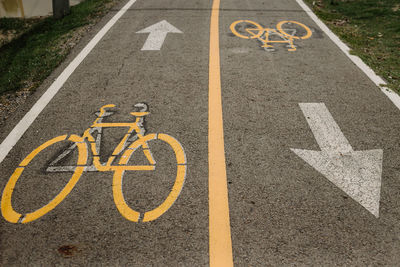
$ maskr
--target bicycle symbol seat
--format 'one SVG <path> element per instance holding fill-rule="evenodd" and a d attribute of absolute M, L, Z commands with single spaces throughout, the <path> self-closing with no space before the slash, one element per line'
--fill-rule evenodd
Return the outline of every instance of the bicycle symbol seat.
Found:
<path fill-rule="evenodd" d="M 241 38 L 246 39 L 256 39 L 262 43 L 262 47 L 267 51 L 274 51 L 272 43 L 287 43 L 288 51 L 296 51 L 296 47 L 294 44 L 294 40 L 307 39 L 311 37 L 312 33 L 310 29 L 305 25 L 301 23 L 294 21 L 282 21 L 277 24 L 276 29 L 270 28 L 264 28 L 259 24 L 253 21 L 249 20 L 239 20 L 232 23 L 230 27 L 232 33 Z"/>
<path fill-rule="evenodd" d="M 1 211 L 4 218 L 10 223 L 27 223 L 36 220 L 49 212 L 62 202 L 75 186 L 82 175 L 84 171 L 113 172 L 112 188 L 115 205 L 123 217 L 134 222 L 147 222 L 155 220 L 168 210 L 179 196 L 184 184 L 187 169 L 186 156 L 182 145 L 172 136 L 161 133 L 155 133 L 145 134 L 144 124 L 144 116 L 149 115 L 148 106 L 144 103 L 137 103 L 134 107 L 140 111 L 130 113 L 137 118 L 134 122 L 115 122 L 109 123 L 103 122 L 104 118 L 114 113 L 107 109 L 115 108 L 113 104 L 105 105 L 100 108 L 100 112 L 96 113 L 97 117 L 91 126 L 85 130 L 82 136 L 74 135 L 62 135 L 47 141 L 32 151 L 19 165 L 9 179 L 4 189 L 1 200 Z M 123 175 L 127 171 L 154 171 L 156 167 L 156 162 L 151 151 L 151 142 L 158 140 L 171 147 L 175 155 L 176 167 L 176 175 L 173 186 L 165 200 L 157 208 L 141 213 L 129 207 L 124 198 L 122 188 Z M 20 214 L 12 208 L 12 195 L 17 182 L 24 173 L 24 169 L 38 156 L 45 153 L 45 149 L 61 141 L 69 141 L 73 144 L 46 167 L 47 172 L 73 172 L 72 176 L 65 186 L 49 203 L 34 211 L 26 214 Z M 100 163 L 100 150 L 99 139 L 101 134 L 94 138 L 92 134 L 96 131 L 100 134 L 102 129 L 102 128 L 121 127 L 127 128 L 126 133 L 108 158 L 105 164 Z M 74 149 L 78 149 L 78 158 L 75 166 L 55 166 L 55 162 L 59 161 Z M 148 163 L 141 165 L 130 165 L 129 161 L 133 154 L 140 147 Z M 93 159 L 93 165 L 88 166 L 88 159 L 90 151 Z"/>

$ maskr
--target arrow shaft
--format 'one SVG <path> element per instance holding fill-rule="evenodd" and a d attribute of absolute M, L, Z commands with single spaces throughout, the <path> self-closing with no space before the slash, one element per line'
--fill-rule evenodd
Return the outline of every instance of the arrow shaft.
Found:
<path fill-rule="evenodd" d="M 341 153 L 348 153 L 354 150 L 353 149 L 337 124 L 327 108 L 324 103 L 300 103 L 299 105 L 314 135 L 316 140 L 320 147 L 322 151 L 326 151 L 330 153 L 340 152 Z"/>
<path fill-rule="evenodd" d="M 167 32 L 151 32 L 148 37 L 141 50 L 160 50 L 164 42 L 167 35 Z"/>

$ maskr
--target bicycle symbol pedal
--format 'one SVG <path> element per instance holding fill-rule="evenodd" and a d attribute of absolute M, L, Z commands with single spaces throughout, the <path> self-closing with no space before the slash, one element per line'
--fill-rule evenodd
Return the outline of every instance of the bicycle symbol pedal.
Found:
<path fill-rule="evenodd" d="M 187 168 L 186 155 L 180 142 L 170 135 L 162 133 L 154 133 L 146 134 L 146 130 L 143 125 L 145 116 L 149 115 L 147 103 L 137 103 L 134 107 L 139 110 L 129 113 L 137 118 L 134 122 L 103 122 L 104 118 L 114 113 L 107 109 L 115 108 L 113 104 L 105 105 L 101 107 L 96 119 L 90 127 L 84 131 L 83 135 L 62 135 L 49 140 L 32 151 L 19 165 L 9 179 L 4 189 L 1 200 L 1 211 L 4 218 L 11 223 L 27 223 L 36 220 L 51 211 L 65 199 L 75 186 L 85 171 L 113 172 L 112 188 L 115 205 L 123 217 L 134 222 L 148 222 L 157 219 L 171 207 L 179 196 L 184 184 Z M 62 141 L 69 141 L 73 143 L 69 147 L 47 166 L 46 172 L 50 174 L 57 172 L 66 173 L 73 172 L 72 176 L 63 189 L 46 205 L 32 212 L 25 214 L 20 214 L 12 208 L 12 195 L 17 182 L 27 166 L 47 148 Z M 152 144 L 156 139 L 170 147 L 175 155 L 176 167 L 176 176 L 171 191 L 162 203 L 154 209 L 141 213 L 129 207 L 123 195 L 122 184 L 124 174 L 128 171 L 154 171 L 156 167 L 156 161 L 151 150 Z M 105 163 L 100 163 L 100 143 L 103 128 L 114 128 L 128 128 L 125 134 Z M 68 166 L 57 166 L 56 164 L 77 148 L 78 158 L 76 164 Z M 140 147 L 148 164 L 130 165 L 129 161 L 135 151 L 139 151 Z M 91 153 L 93 163 L 89 165 L 89 153 Z M 97 131 L 96 139 L 92 136 Z"/>
<path fill-rule="evenodd" d="M 255 39 L 261 42 L 262 46 L 265 51 L 275 51 L 273 44 L 278 43 L 287 44 L 288 51 L 292 52 L 298 50 L 294 44 L 294 40 L 302 40 L 310 38 L 312 35 L 312 31 L 305 25 L 301 23 L 294 21 L 281 21 L 276 25 L 276 29 L 272 28 L 266 28 L 255 22 L 250 20 L 239 20 L 234 22 L 229 26 L 233 34 L 241 38 L 246 39 Z"/>

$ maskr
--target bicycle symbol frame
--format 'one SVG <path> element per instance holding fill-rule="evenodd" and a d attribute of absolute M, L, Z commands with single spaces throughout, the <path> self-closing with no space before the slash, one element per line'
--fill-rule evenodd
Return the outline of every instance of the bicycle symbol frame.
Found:
<path fill-rule="evenodd" d="M 288 51 L 292 51 L 292 52 L 297 50 L 294 44 L 294 40 L 302 39 L 302 40 L 310 38 L 312 35 L 312 31 L 305 25 L 301 23 L 294 21 L 281 21 L 276 25 L 276 29 L 270 28 L 264 28 L 259 24 L 253 21 L 249 20 L 239 20 L 234 22 L 230 25 L 230 29 L 232 33 L 241 38 L 246 39 L 256 39 L 260 41 L 263 45 L 262 46 L 265 50 L 270 51 L 274 51 L 272 43 L 288 43 Z M 285 29 L 283 27 L 284 24 L 295 24 L 301 27 L 305 30 L 306 34 L 303 36 L 295 36 L 296 30 L 294 29 Z M 281 40 L 272 40 L 270 36 L 278 36 Z M 244 27 L 245 33 L 241 33 L 239 27 Z M 294 33 L 292 34 L 287 33 L 288 30 L 294 31 Z"/>
<path fill-rule="evenodd" d="M 114 172 L 113 179 L 113 195 L 115 204 L 122 216 L 131 221 L 138 222 L 141 218 L 143 223 L 155 220 L 167 211 L 174 203 L 179 196 L 184 184 L 187 167 L 186 156 L 183 147 L 174 137 L 161 133 L 155 133 L 145 134 L 145 130 L 143 124 L 145 116 L 149 114 L 147 105 L 143 103 L 139 103 L 134 106 L 141 109 L 137 112 L 129 113 L 137 118 L 134 122 L 110 123 L 106 123 L 102 122 L 103 118 L 114 113 L 105 110 L 116 106 L 112 104 L 106 105 L 101 107 L 97 118 L 89 128 L 85 130 L 82 136 L 74 135 L 76 134 L 58 136 L 44 143 L 31 152 L 19 165 L 11 176 L 4 189 L 1 201 L 1 211 L 3 216 L 8 222 L 15 223 L 27 223 L 38 219 L 52 210 L 63 201 L 72 190 L 84 172 L 87 168 L 89 148 L 93 156 L 93 165 L 96 170 L 102 172 Z M 12 194 L 18 180 L 29 163 L 41 152 L 48 147 L 56 143 L 67 140 L 73 142 L 73 147 L 78 147 L 78 159 L 71 178 L 62 190 L 46 205 L 32 212 L 23 215 L 15 211 L 12 206 Z M 175 154 L 177 165 L 176 178 L 173 186 L 169 194 L 163 202 L 157 207 L 142 214 L 129 207 L 124 198 L 122 188 L 122 183 L 124 172 L 129 171 L 154 171 L 156 167 L 156 162 L 149 147 L 149 143 L 154 140 L 161 140 L 171 147 Z M 119 127 L 129 128 L 105 164 L 100 164 L 99 146 L 92 134 L 94 129 L 106 128 Z M 149 165 L 128 165 L 128 162 L 134 152 L 141 147 Z M 113 163 L 119 154 L 122 154 L 117 165 Z"/>

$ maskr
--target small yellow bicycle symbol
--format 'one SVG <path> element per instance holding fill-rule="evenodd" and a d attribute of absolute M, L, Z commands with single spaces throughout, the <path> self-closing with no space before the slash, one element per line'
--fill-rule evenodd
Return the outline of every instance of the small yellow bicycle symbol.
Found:
<path fill-rule="evenodd" d="M 102 122 L 103 118 L 114 113 L 105 110 L 116 106 L 112 104 L 105 105 L 101 108 L 97 118 L 89 128 L 84 132 L 82 136 L 74 135 L 64 135 L 56 137 L 44 143 L 31 152 L 19 165 L 11 176 L 4 189 L 1 201 L 1 211 L 4 218 L 11 223 L 27 223 L 35 220 L 48 213 L 63 201 L 77 183 L 84 171 L 88 171 L 89 167 L 101 172 L 113 172 L 113 186 L 112 186 L 114 201 L 118 210 L 126 219 L 137 223 L 141 217 L 143 222 L 155 220 L 168 210 L 173 204 L 178 197 L 183 187 L 187 169 L 186 156 L 182 146 L 175 138 L 166 134 L 160 133 L 145 134 L 145 130 L 143 125 L 145 116 L 149 114 L 147 105 L 143 103 L 139 103 L 134 106 L 139 110 L 130 114 L 136 117 L 136 122 L 110 123 L 106 123 Z M 32 212 L 23 215 L 15 211 L 12 206 L 12 195 L 17 182 L 24 170 L 38 154 L 47 148 L 59 142 L 68 140 L 73 143 L 73 147 L 78 149 L 78 157 L 77 164 L 72 168 L 73 175 L 63 189 L 59 192 L 57 196 L 44 206 Z M 122 190 L 122 182 L 125 171 L 154 171 L 156 167 L 156 162 L 153 157 L 149 144 L 154 140 L 160 140 L 170 146 L 175 154 L 177 167 L 175 182 L 170 192 L 164 201 L 157 207 L 142 214 L 130 208 L 125 201 Z M 99 146 L 96 140 L 92 135 L 95 129 L 114 127 L 124 127 L 128 128 L 126 133 L 105 164 L 100 164 Z M 127 165 L 133 153 L 139 148 L 141 148 L 148 163 L 147 165 Z M 93 156 L 93 166 L 87 166 L 89 148 Z M 118 155 L 122 155 L 117 164 L 113 164 Z"/>
<path fill-rule="evenodd" d="M 260 41 L 263 45 L 262 46 L 265 50 L 270 51 L 274 51 L 272 43 L 287 43 L 288 51 L 296 51 L 296 47 L 294 44 L 294 40 L 307 39 L 311 37 L 312 33 L 310 29 L 305 25 L 301 23 L 294 21 L 281 21 L 276 25 L 276 29 L 270 28 L 264 28 L 259 24 L 253 21 L 247 20 L 239 20 L 232 23 L 230 27 L 232 33 L 241 38 L 248 39 L 256 39 Z"/>

